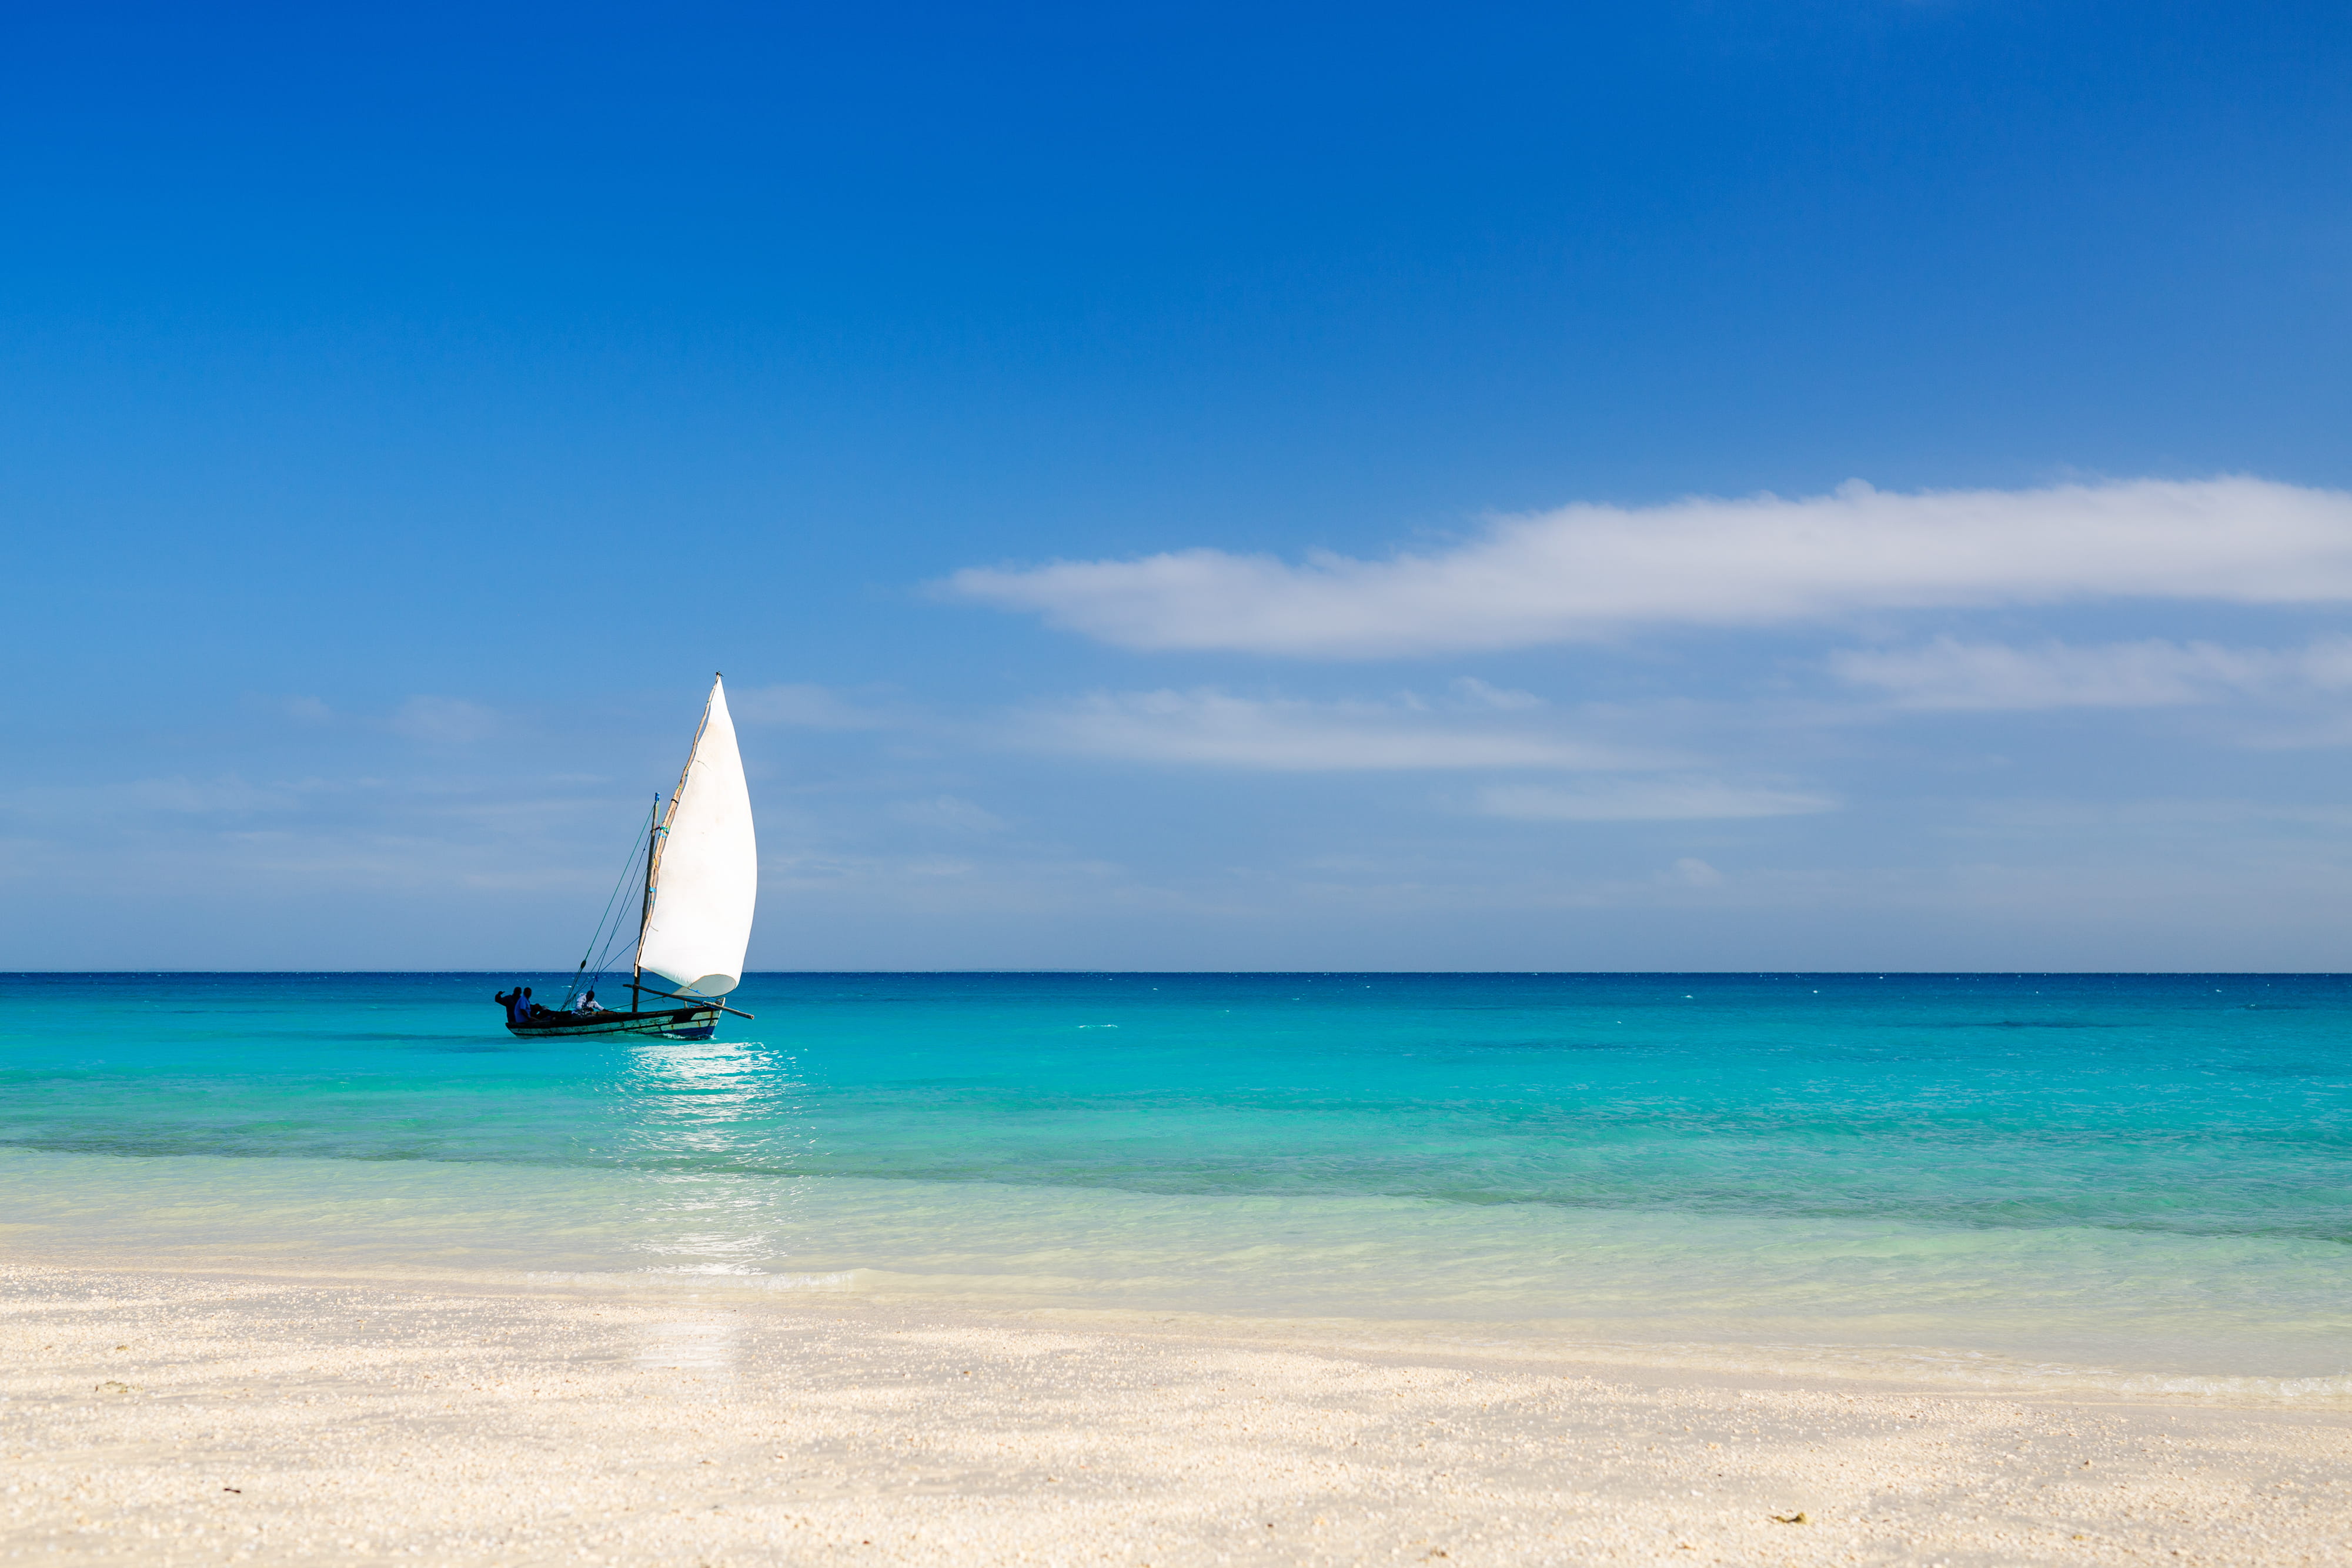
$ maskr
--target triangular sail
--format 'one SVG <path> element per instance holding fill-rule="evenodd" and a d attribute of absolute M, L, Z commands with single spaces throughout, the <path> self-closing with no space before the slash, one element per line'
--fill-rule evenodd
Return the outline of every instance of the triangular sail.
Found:
<path fill-rule="evenodd" d="M 714 678 L 702 724 L 659 835 L 650 873 L 649 905 L 639 946 L 638 966 L 699 995 L 716 997 L 731 991 L 740 982 L 756 901 L 757 859 L 751 811 L 737 740 L 720 682 Z"/>

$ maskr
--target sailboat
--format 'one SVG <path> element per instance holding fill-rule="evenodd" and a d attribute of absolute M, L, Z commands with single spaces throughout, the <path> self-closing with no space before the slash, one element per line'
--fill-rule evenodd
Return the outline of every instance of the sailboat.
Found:
<path fill-rule="evenodd" d="M 634 853 L 561 1008 L 534 1007 L 528 1017 L 511 1016 L 508 1028 L 518 1037 L 627 1035 L 703 1040 L 712 1037 L 721 1014 L 752 1018 L 718 1000 L 739 986 L 754 912 L 757 868 L 753 824 L 742 764 L 720 677 L 715 676 L 685 768 L 665 810 L 657 795 L 639 847 Z M 604 973 L 625 930 L 624 894 L 642 861 L 635 946 L 630 965 L 630 1010 L 583 1009 L 586 983 Z M 648 996 L 683 1005 L 646 1007 Z"/>

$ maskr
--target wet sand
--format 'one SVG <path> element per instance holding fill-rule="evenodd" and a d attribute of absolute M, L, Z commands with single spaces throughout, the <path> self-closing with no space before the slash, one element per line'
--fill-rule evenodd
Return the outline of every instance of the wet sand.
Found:
<path fill-rule="evenodd" d="M 0 1273 L 0 1556 L 41 1562 L 569 1563 L 2341 1563 L 2352 1557 L 2352 1411 L 2177 1402 L 2094 1402 L 1473 1357 L 1408 1345 L 1376 1350 L 1235 1326 L 1110 1325 L 798 1299 L 656 1298 L 630 1292 L 49 1269 L 21 1262 Z"/>

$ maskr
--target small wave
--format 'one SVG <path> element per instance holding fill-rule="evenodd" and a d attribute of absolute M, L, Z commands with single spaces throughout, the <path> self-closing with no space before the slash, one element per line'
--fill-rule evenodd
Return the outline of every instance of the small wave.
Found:
<path fill-rule="evenodd" d="M 1527 1332 L 1487 1337 L 1465 1335 L 1459 1326 L 1428 1322 L 1385 1323 L 1349 1322 L 1350 1342 L 1370 1348 L 1387 1340 L 1422 1342 L 1471 1354 L 1554 1356 L 1570 1361 L 1800 1378 L 1830 1377 L 1939 1385 L 2021 1396 L 2089 1396 L 2342 1407 L 2352 1403 L 2352 1375 L 2288 1375 L 2133 1372 L 2113 1367 L 2027 1359 L 1979 1350 L 1916 1345 L 1783 1342 L 1725 1343 L 1594 1339 Z M 1266 1324 L 1276 1333 L 1296 1325 Z"/>
<path fill-rule="evenodd" d="M 800 1291 L 851 1290 L 856 1288 L 858 1276 L 868 1270 L 856 1270 L 817 1274 L 770 1274 L 667 1270 L 598 1271 L 528 1271 L 523 1277 L 529 1283 L 609 1287 L 617 1286 L 674 1286 L 715 1287 L 775 1292 Z"/>
<path fill-rule="evenodd" d="M 2124 1392 L 2140 1395 L 2174 1395 L 2239 1399 L 2285 1400 L 2339 1399 L 2352 1397 L 2352 1375 L 2287 1377 L 2266 1376 L 2141 1375 L 2123 1376 L 2116 1384 Z"/>
<path fill-rule="evenodd" d="M 728 1278 L 723 1282 L 730 1285 L 768 1291 L 850 1290 L 856 1287 L 859 1276 L 867 1271 L 861 1269 L 822 1274 L 809 1274 L 737 1276 Z"/>

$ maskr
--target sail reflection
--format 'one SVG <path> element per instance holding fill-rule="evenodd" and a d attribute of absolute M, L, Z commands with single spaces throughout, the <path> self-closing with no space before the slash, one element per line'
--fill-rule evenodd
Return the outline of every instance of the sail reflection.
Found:
<path fill-rule="evenodd" d="M 793 1178 L 795 1167 L 814 1146 L 814 1116 L 807 1092 L 789 1056 L 757 1041 L 648 1040 L 631 1044 L 614 1097 L 624 1162 L 644 1173 L 635 1227 L 639 1249 L 657 1271 L 725 1275 L 767 1273 L 790 1256 L 803 1183 Z"/>
<path fill-rule="evenodd" d="M 647 1041 L 629 1047 L 626 1065 L 615 1083 L 614 1107 L 626 1163 L 640 1166 L 789 1173 L 812 1146 L 814 1125 L 807 1091 L 788 1057 L 756 1041 Z"/>

